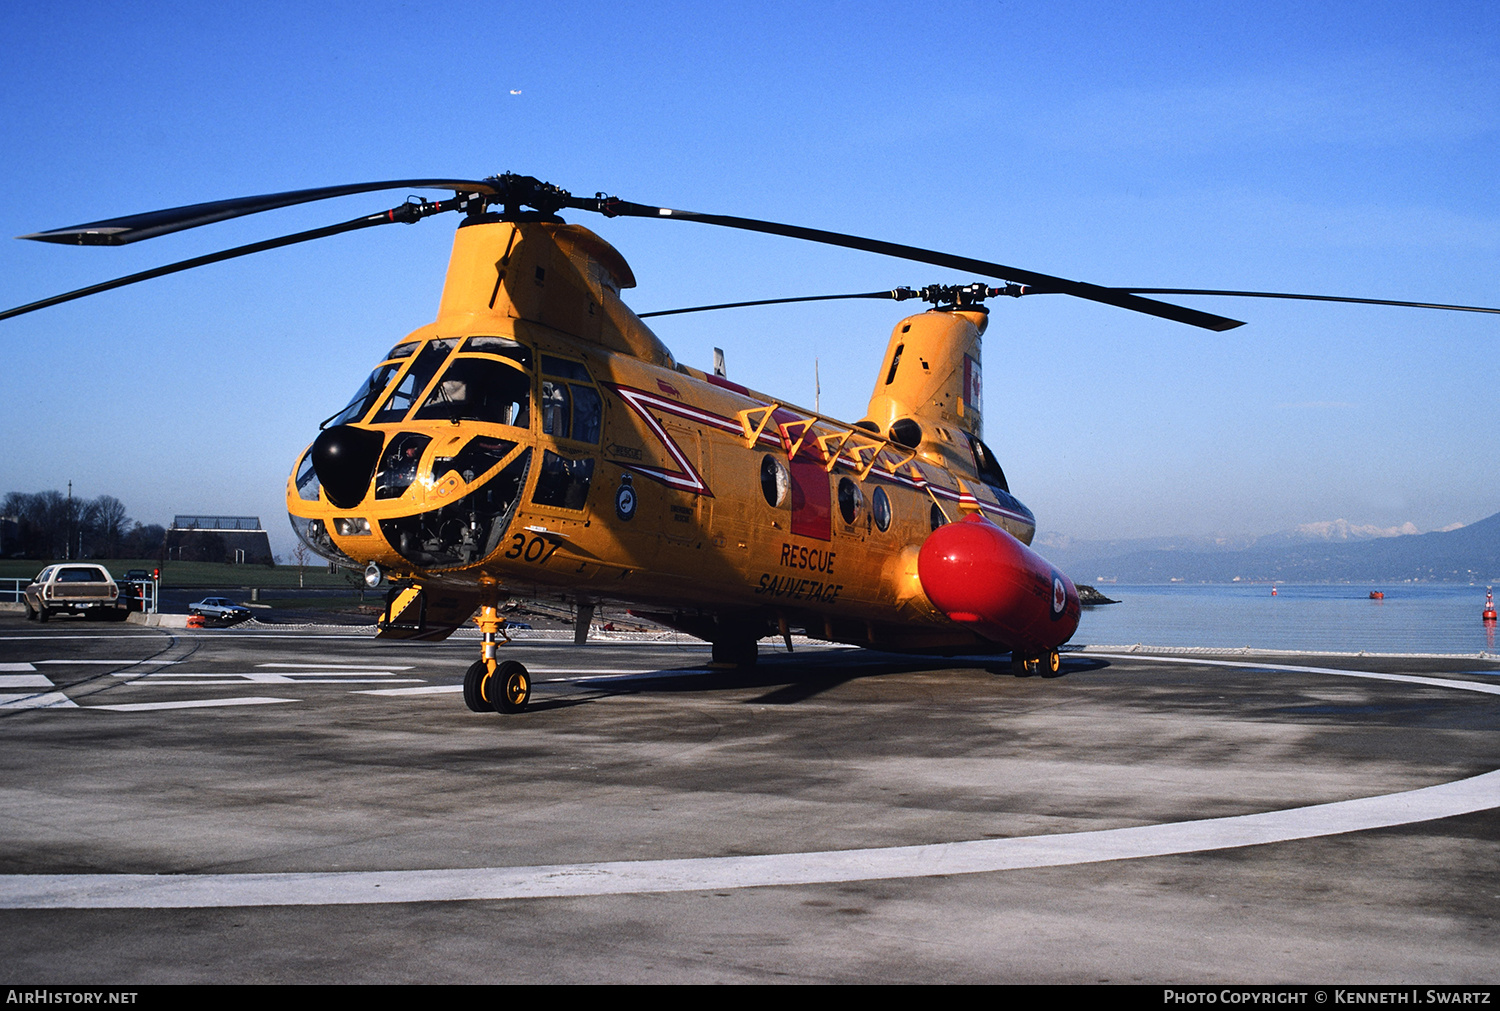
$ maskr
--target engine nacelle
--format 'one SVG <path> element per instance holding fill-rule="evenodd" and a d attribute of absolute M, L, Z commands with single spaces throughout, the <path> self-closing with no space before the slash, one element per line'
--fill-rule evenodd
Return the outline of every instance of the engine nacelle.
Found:
<path fill-rule="evenodd" d="M 967 625 L 979 634 L 1022 654 L 1039 654 L 1064 644 L 1077 629 L 1081 613 L 1078 592 L 1069 578 L 1002 528 L 980 515 L 972 514 L 962 521 L 939 527 L 920 547 L 918 573 L 926 597 L 950 619 Z"/>

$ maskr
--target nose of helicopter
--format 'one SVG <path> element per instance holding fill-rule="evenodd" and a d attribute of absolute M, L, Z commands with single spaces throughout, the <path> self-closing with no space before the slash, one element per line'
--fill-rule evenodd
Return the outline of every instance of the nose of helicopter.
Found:
<path fill-rule="evenodd" d="M 1077 590 L 1069 579 L 999 526 L 976 514 L 961 522 L 944 525 L 930 535 L 920 549 L 917 574 L 930 601 L 952 620 L 969 625 L 980 635 L 1019 650 L 1033 651 L 1053 649 L 1067 641 L 1077 629 L 1081 611 Z"/>
<path fill-rule="evenodd" d="M 370 485 L 385 437 L 379 432 L 346 425 L 337 425 L 322 431 L 311 447 L 311 462 L 328 500 L 337 508 L 346 509 L 354 508 L 362 501 Z"/>

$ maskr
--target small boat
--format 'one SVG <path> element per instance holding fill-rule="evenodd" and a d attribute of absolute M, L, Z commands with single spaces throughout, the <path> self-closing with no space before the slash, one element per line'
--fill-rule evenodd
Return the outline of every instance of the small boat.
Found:
<path fill-rule="evenodd" d="M 1385 597 L 1383 591 L 1374 590 L 1369 592 L 1369 599 L 1374 600 L 1381 600 Z"/>

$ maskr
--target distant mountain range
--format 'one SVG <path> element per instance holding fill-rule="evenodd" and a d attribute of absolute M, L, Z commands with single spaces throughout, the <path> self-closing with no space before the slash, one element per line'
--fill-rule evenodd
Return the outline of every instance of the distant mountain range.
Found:
<path fill-rule="evenodd" d="M 1390 528 L 1354 525 L 1342 520 L 1308 524 L 1289 530 L 1259 537 L 1193 537 L 1106 541 L 1079 541 L 1056 535 L 1040 535 L 1033 546 L 1078 583 L 1255 582 L 1500 582 L 1500 517 L 1499 513 L 1466 526 L 1422 534 L 1410 523 Z"/>

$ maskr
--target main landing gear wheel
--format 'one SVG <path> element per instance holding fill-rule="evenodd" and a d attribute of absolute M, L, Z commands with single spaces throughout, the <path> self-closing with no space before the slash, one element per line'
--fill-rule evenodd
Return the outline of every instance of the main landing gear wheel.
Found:
<path fill-rule="evenodd" d="M 500 713 L 515 713 L 524 710 L 529 700 L 531 685 L 530 677 L 524 666 L 516 661 L 506 661 L 498 666 L 488 683 L 488 693 L 491 697 L 494 710 Z"/>
<path fill-rule="evenodd" d="M 1013 653 L 1012 666 L 1013 672 L 1019 675 L 1031 675 L 1042 673 L 1049 676 L 1059 674 L 1061 667 L 1061 656 L 1057 650 L 1051 650 L 1039 656 L 1027 656 L 1017 653 Z"/>
<path fill-rule="evenodd" d="M 492 678 L 485 661 L 476 661 L 465 673 L 463 693 L 465 704 L 471 711 L 482 713 L 495 711 L 487 696 L 487 690 Z"/>

